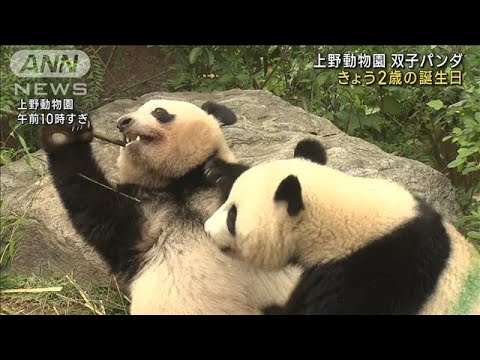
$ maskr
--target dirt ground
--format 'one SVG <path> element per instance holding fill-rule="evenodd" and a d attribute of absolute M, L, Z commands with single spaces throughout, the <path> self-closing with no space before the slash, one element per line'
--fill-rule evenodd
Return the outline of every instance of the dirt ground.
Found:
<path fill-rule="evenodd" d="M 155 76 L 156 77 L 120 94 L 118 96 L 134 98 L 150 92 L 167 90 L 167 80 L 171 78 L 173 74 L 171 67 L 174 62 L 174 53 L 166 48 L 159 46 L 103 46 L 97 53 L 108 66 L 104 87 L 103 98 L 107 98 L 113 95 L 122 89 L 130 87 L 145 80 Z M 99 45 L 93 48 L 99 48 Z"/>

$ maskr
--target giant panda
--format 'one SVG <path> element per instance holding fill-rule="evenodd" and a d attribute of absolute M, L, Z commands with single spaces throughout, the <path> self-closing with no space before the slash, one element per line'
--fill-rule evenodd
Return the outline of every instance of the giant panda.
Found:
<path fill-rule="evenodd" d="M 119 118 L 116 125 L 126 141 L 118 156 L 119 183 L 115 186 L 109 183 L 90 150 L 94 127 L 74 125 L 44 125 L 41 130 L 41 143 L 48 156 L 49 169 L 55 186 L 75 229 L 102 257 L 130 294 L 132 314 L 259 314 L 261 308 L 270 304 L 285 302 L 299 277 L 300 271 L 294 267 L 284 271 L 263 271 L 227 256 L 209 241 L 203 229 L 203 223 L 220 204 L 217 190 L 206 181 L 203 172 L 203 164 L 211 157 L 234 163 L 235 158 L 225 141 L 219 125 L 232 124 L 237 120 L 235 114 L 225 106 L 207 101 L 201 108 L 189 102 L 162 99 L 148 101 L 137 110 Z"/>
<path fill-rule="evenodd" d="M 424 200 L 414 196 L 399 184 L 383 179 L 355 177 L 326 166 L 326 151 L 320 143 L 310 138 L 297 143 L 294 159 L 273 161 L 250 168 L 213 159 L 206 164 L 205 172 L 209 181 L 219 184 L 228 200 L 205 222 L 205 229 L 215 244 L 233 257 L 244 260 L 263 269 L 278 270 L 292 263 L 300 264 L 304 270 L 299 282 L 286 304 L 270 306 L 263 309 L 265 314 L 480 314 L 480 256 L 472 246 Z"/>

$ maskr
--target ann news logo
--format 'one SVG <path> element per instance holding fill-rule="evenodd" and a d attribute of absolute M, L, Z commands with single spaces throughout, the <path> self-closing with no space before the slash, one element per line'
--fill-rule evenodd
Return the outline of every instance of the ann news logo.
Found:
<path fill-rule="evenodd" d="M 10 67 L 13 73 L 18 77 L 41 78 L 79 78 L 87 74 L 90 68 L 90 60 L 87 54 L 80 50 L 22 50 L 16 52 L 12 57 L 10 61 Z"/>
<path fill-rule="evenodd" d="M 10 68 L 16 76 L 24 78 L 32 78 L 14 84 L 13 93 L 17 96 L 22 96 L 17 107 L 18 112 L 17 119 L 21 124 L 27 123 L 31 125 L 52 124 L 85 125 L 89 126 L 88 114 L 74 111 L 74 97 L 87 95 L 87 84 L 81 81 L 69 80 L 73 78 L 80 78 L 87 74 L 90 68 L 90 60 L 87 54 L 80 50 L 19 50 L 10 58 Z M 61 80 L 56 80 L 51 78 L 64 78 Z M 52 80 L 41 80 L 49 77 Z"/>

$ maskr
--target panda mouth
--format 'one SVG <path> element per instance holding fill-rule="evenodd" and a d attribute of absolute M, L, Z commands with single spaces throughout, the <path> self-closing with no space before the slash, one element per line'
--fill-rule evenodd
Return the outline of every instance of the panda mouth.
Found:
<path fill-rule="evenodd" d="M 133 144 L 137 144 L 141 142 L 149 142 L 153 140 L 153 136 L 141 134 L 132 131 L 124 135 L 124 139 L 125 147 L 127 147 Z"/>

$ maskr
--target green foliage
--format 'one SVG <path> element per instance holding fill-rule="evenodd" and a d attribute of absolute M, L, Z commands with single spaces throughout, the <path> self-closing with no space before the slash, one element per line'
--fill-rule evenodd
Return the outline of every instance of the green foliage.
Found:
<path fill-rule="evenodd" d="M 91 66 L 89 71 L 86 77 L 86 81 L 88 88 L 86 96 L 80 96 L 78 100 L 80 108 L 87 110 L 92 108 L 100 102 L 100 97 L 103 91 L 103 83 L 105 79 L 105 65 L 101 59 L 93 52 L 91 48 L 88 48 L 86 52 L 90 59 Z"/>
<path fill-rule="evenodd" d="M 273 50 L 267 47 L 255 46 L 236 47 L 230 46 L 212 46 L 210 47 L 177 47 L 172 51 L 176 52 L 176 62 L 173 67 L 177 72 L 178 76 L 170 81 L 170 89 L 175 91 L 180 90 L 194 90 L 202 92 L 217 90 L 224 90 L 234 88 L 251 88 L 258 89 L 266 71 L 263 67 L 269 63 L 270 56 L 273 56 Z"/>
<path fill-rule="evenodd" d="M 477 248 L 480 252 L 480 197 L 474 197 L 475 192 L 479 184 L 475 184 L 478 185 L 467 191 L 465 188 L 457 188 L 457 198 L 462 209 L 464 215 L 457 220 L 455 224 L 456 226 Z"/>
<path fill-rule="evenodd" d="M 16 251 L 18 242 L 21 238 L 23 234 L 23 225 L 26 223 L 27 219 L 24 215 L 19 215 L 12 212 L 7 213 L 9 214 L 1 214 L 0 219 L 0 269 L 5 268 L 12 260 Z"/>
<path fill-rule="evenodd" d="M 441 100 L 432 100 L 427 103 L 428 106 L 438 111 L 439 110 L 445 106 Z"/>
<path fill-rule="evenodd" d="M 443 141 L 451 140 L 452 143 L 458 144 L 458 150 L 456 158 L 446 166 L 450 168 L 455 168 L 463 175 L 480 171 L 480 106 L 479 101 L 480 95 L 479 88 L 466 91 L 466 99 L 462 100 L 460 105 L 451 106 L 448 112 L 450 115 L 454 113 L 458 114 L 462 128 L 458 127 L 454 127 L 451 132 L 451 135 L 444 137 Z M 476 96 L 472 93 L 476 90 Z M 456 109 L 461 106 L 461 109 Z"/>
<path fill-rule="evenodd" d="M 32 147 L 28 145 L 22 134 L 22 132 L 18 130 L 23 128 L 28 127 L 27 134 L 32 134 L 34 128 L 25 124 L 17 123 L 10 133 L 6 136 L 5 143 L 11 138 L 15 138 L 19 143 L 20 145 L 18 149 L 13 148 L 9 147 L 0 147 L 0 166 L 6 165 L 18 159 L 23 157 L 30 168 L 33 172 L 37 172 L 33 159 L 31 152 Z M 29 133 L 28 130 L 32 130 Z"/>

